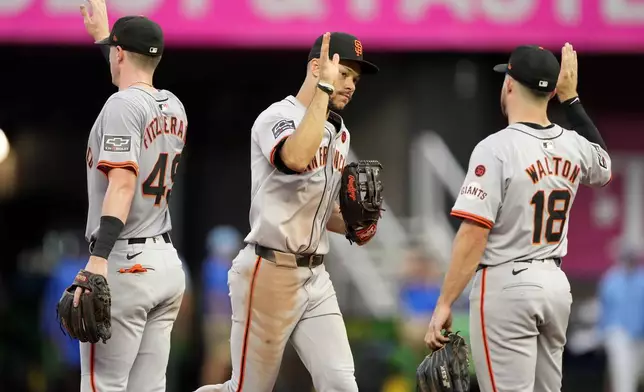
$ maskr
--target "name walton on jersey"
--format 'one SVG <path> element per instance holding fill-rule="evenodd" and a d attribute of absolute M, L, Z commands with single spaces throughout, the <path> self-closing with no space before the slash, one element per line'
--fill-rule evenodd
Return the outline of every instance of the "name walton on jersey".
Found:
<path fill-rule="evenodd" d="M 573 169 L 571 161 L 560 157 L 554 157 L 550 159 L 545 157 L 536 161 L 536 168 L 534 163 L 525 169 L 526 172 L 534 184 L 536 184 L 545 176 L 560 176 L 569 180 L 572 185 L 580 174 L 581 169 L 579 165 L 575 164 Z M 563 165 L 561 164 L 563 160 Z"/>
<path fill-rule="evenodd" d="M 543 178 L 549 176 L 559 176 L 567 179 L 573 185 L 579 176 L 581 169 L 578 164 L 573 165 L 570 160 L 559 157 L 551 157 L 553 158 L 544 157 L 543 159 L 539 159 L 534 163 L 527 167 L 525 170 L 533 184 L 537 184 Z M 487 197 L 487 193 L 482 189 L 480 184 L 473 182 L 461 188 L 460 194 L 471 200 L 476 199 L 483 200 Z"/>

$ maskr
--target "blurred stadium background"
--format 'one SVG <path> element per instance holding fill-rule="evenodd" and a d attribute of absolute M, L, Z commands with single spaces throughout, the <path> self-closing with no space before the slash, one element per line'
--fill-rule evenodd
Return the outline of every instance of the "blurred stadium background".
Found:
<path fill-rule="evenodd" d="M 188 288 L 174 333 L 168 376 L 168 392 L 182 392 L 229 377 L 228 340 L 229 309 L 225 273 L 248 228 L 249 191 L 249 128 L 258 113 L 273 102 L 297 91 L 304 76 L 308 49 L 318 35 L 326 31 L 347 31 L 361 38 L 366 57 L 380 66 L 381 75 L 363 78 L 344 116 L 353 134 L 353 159 L 379 159 L 384 165 L 386 212 L 376 239 L 364 248 L 353 247 L 336 235 L 328 265 L 347 322 L 361 391 L 414 391 L 413 374 L 425 351 L 422 339 L 438 293 L 457 223 L 447 215 L 462 181 L 471 149 L 479 140 L 505 126 L 498 106 L 502 78 L 490 71 L 518 44 L 538 44 L 556 52 L 569 40 L 579 53 L 580 97 L 603 134 L 614 159 L 613 183 L 603 190 L 581 189 L 571 216 L 568 253 L 563 266 L 573 285 L 574 305 L 564 366 L 564 391 L 631 392 L 609 384 L 610 354 L 604 347 L 614 334 L 624 332 L 629 361 L 640 366 L 644 335 L 644 276 L 640 266 L 644 233 L 644 133 L 644 2 L 631 0 L 163 0 L 108 0 L 111 22 L 125 14 L 143 14 L 161 23 L 169 44 L 154 83 L 175 92 L 185 103 L 191 124 L 179 180 L 173 191 L 173 237 L 189 274 Z M 87 246 L 83 238 L 87 204 L 84 156 L 88 133 L 104 101 L 114 92 L 107 64 L 84 30 L 77 0 L 0 0 L 0 129 L 0 191 L 0 389 L 7 391 L 50 392 L 78 390 L 78 347 L 62 335 L 55 321 L 54 305 L 61 292 L 87 260 Z M 310 378 L 292 349 L 288 349 L 275 392 L 312 391 Z M 457 329 L 468 335 L 467 299 L 458 305 Z M 566 125 L 554 100 L 551 117 Z M 616 275 L 626 276 L 623 284 L 611 283 Z M 630 370 L 635 376 L 644 374 L 639 366 Z"/>

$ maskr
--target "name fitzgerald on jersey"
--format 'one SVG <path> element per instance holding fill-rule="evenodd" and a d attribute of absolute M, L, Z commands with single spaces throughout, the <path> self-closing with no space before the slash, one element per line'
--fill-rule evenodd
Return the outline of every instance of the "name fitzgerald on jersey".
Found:
<path fill-rule="evenodd" d="M 551 158 L 545 157 L 542 159 L 538 159 L 536 162 L 525 169 L 526 172 L 534 184 L 537 184 L 544 176 L 560 176 L 567 179 L 573 184 L 580 174 L 580 169 L 579 165 L 573 165 L 570 160 L 559 157 L 553 157 Z"/>
<path fill-rule="evenodd" d="M 143 137 L 143 145 L 146 150 L 158 136 L 162 134 L 166 134 L 173 135 L 179 138 L 185 143 L 185 137 L 187 129 L 187 124 L 184 124 L 184 121 L 173 116 L 160 116 L 155 118 L 146 126 Z"/>
<path fill-rule="evenodd" d="M 328 158 L 328 147 L 320 147 L 317 152 L 310 164 L 306 168 L 305 173 L 316 169 L 320 167 L 324 167 L 326 165 Z M 338 150 L 336 150 L 333 156 L 333 166 L 335 170 L 342 171 L 345 165 L 345 156 Z"/>

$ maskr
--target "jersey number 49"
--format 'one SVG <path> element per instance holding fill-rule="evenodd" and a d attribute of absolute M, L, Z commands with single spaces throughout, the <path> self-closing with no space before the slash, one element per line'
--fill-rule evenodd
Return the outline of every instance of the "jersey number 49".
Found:
<path fill-rule="evenodd" d="M 142 192 L 144 196 L 150 197 L 154 197 L 154 206 L 160 206 L 164 196 L 168 205 L 170 201 L 171 192 L 175 179 L 175 177 L 181 157 L 181 153 L 176 154 L 170 165 L 170 182 L 166 186 L 166 172 L 168 164 L 168 153 L 161 153 L 151 172 L 142 185 Z"/>
<path fill-rule="evenodd" d="M 537 191 L 533 196 L 530 203 L 534 208 L 533 233 L 532 241 L 533 245 L 540 245 L 543 237 L 548 244 L 554 244 L 560 242 L 563 234 L 564 226 L 566 222 L 571 200 L 571 194 L 569 190 L 563 189 L 557 189 L 551 191 L 546 199 L 546 192 L 542 190 Z M 545 224 L 545 233 L 544 230 L 544 217 L 546 221 Z"/>

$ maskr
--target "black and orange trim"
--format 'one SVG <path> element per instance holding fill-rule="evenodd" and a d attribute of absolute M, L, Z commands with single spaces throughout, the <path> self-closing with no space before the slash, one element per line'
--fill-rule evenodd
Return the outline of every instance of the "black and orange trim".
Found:
<path fill-rule="evenodd" d="M 608 181 L 603 185 L 600 187 L 605 187 L 611 183 L 613 178 L 611 173 L 611 176 L 610 176 Z"/>
<path fill-rule="evenodd" d="M 92 392 L 98 392 L 98 389 L 96 388 L 95 377 L 95 344 L 91 344 L 90 347 L 90 387 Z"/>
<path fill-rule="evenodd" d="M 452 210 L 450 215 L 463 219 L 467 219 L 475 222 L 489 229 L 493 229 L 494 223 L 490 220 L 475 214 L 460 210 Z"/>
<path fill-rule="evenodd" d="M 301 173 L 290 168 L 285 164 L 279 155 L 281 150 L 286 142 L 286 141 L 290 135 L 284 136 L 276 143 L 271 151 L 269 160 L 272 166 L 274 167 L 279 171 L 284 174 L 290 175 L 301 174 Z"/>
<path fill-rule="evenodd" d="M 249 337 L 250 333 L 253 298 L 254 291 L 259 270 L 262 259 L 259 255 L 256 260 L 250 284 L 245 327 L 243 337 L 240 370 L 239 383 L 236 392 L 242 392 L 245 378 L 245 371 L 249 341 Z"/>
<path fill-rule="evenodd" d="M 286 141 L 286 139 L 290 136 L 288 135 L 283 137 L 276 143 L 271 151 L 270 158 L 270 162 L 274 167 L 275 165 L 275 155 L 277 152 L 282 146 Z"/>
<path fill-rule="evenodd" d="M 492 392 L 498 392 L 496 385 L 493 371 L 491 361 L 491 356 L 489 348 L 488 343 L 485 320 L 484 310 L 486 283 L 487 268 L 482 269 L 481 281 L 480 304 L 480 319 L 482 338 L 485 357 L 492 390 Z"/>
<path fill-rule="evenodd" d="M 133 161 L 117 162 L 113 162 L 102 160 L 97 163 L 97 169 L 107 175 L 110 170 L 119 168 L 122 169 L 128 169 L 132 171 L 137 177 L 139 173 L 139 167 L 137 163 Z"/>

